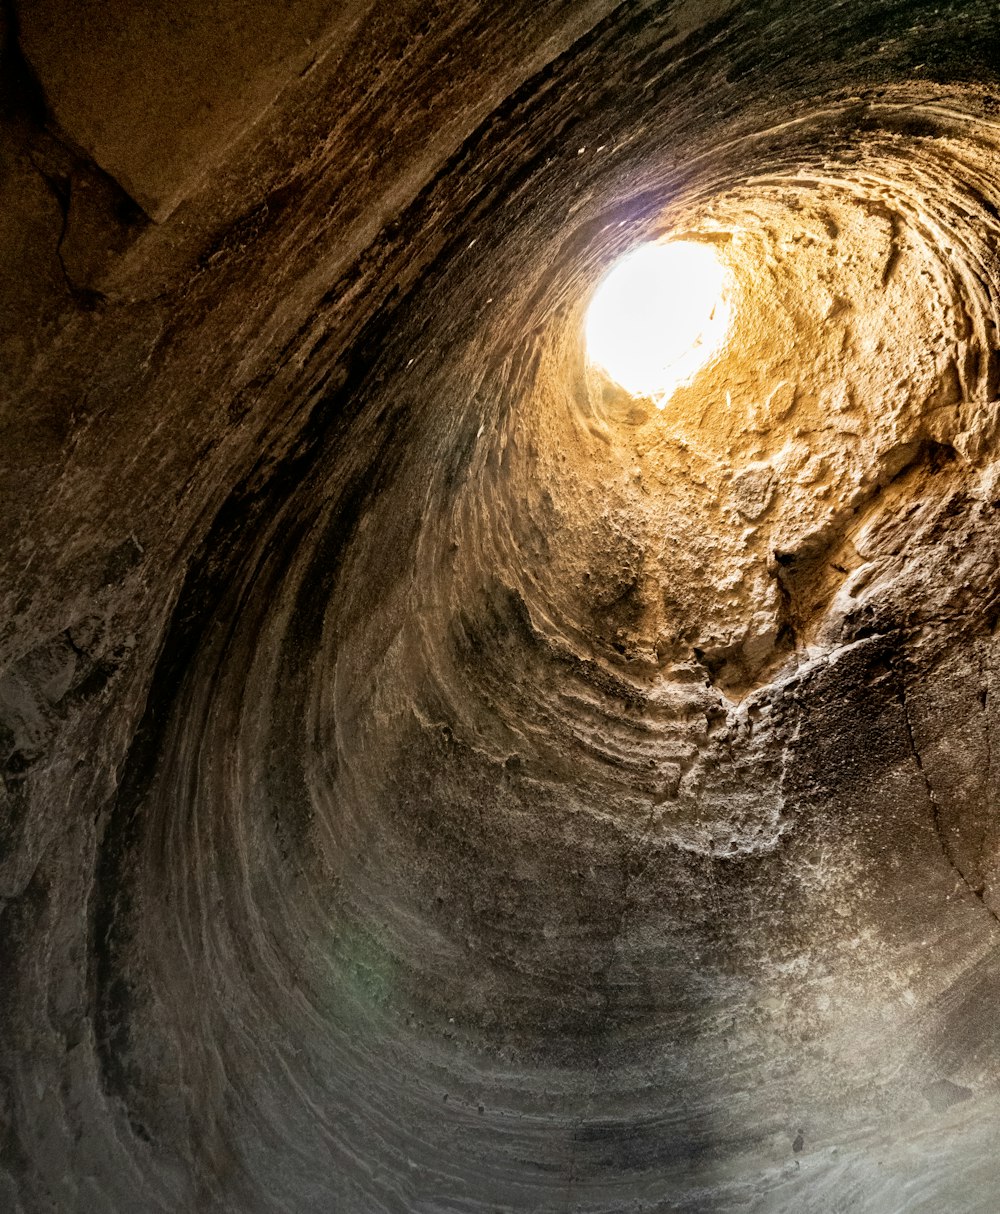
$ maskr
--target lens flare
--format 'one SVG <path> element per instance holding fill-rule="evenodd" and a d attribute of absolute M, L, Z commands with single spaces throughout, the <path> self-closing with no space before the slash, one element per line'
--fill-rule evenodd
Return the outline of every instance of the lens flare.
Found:
<path fill-rule="evenodd" d="M 652 398 L 661 410 L 677 387 L 689 382 L 723 345 L 732 319 L 730 274 L 710 245 L 691 241 L 644 244 L 623 259 L 606 275 L 594 294 L 587 313 L 585 333 L 588 355 L 615 382 L 633 395 Z"/>

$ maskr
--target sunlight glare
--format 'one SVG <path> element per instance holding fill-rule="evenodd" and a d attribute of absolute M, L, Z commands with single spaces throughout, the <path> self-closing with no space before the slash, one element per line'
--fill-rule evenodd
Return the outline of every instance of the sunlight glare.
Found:
<path fill-rule="evenodd" d="M 675 389 L 691 380 L 724 343 L 732 317 L 730 275 L 711 245 L 689 241 L 643 244 L 613 267 L 596 289 L 587 313 L 585 334 L 589 359 L 601 367 L 611 379 L 633 395 L 652 398 L 661 410 Z"/>

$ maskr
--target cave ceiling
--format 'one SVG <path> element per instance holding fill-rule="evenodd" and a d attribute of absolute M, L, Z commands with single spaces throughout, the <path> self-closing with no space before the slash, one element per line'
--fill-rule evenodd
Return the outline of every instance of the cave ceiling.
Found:
<path fill-rule="evenodd" d="M 988 0 L 565 0 L 379 4 L 5 0 L 0 16 L 0 1202 L 3 1211 L 415 1214 L 988 1213 L 1000 1208 L 1000 811 L 1000 354 L 1000 35 Z M 664 402 L 629 395 L 586 356 L 583 318 L 597 283 L 632 248 L 674 238 L 710 245 L 733 286 L 726 343 Z"/>

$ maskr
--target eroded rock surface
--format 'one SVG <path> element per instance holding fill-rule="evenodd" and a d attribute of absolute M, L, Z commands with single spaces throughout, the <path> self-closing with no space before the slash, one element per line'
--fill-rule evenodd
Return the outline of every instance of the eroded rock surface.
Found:
<path fill-rule="evenodd" d="M 1000 471 L 997 330 L 1000 138 L 995 11 L 987 2 L 661 3 L 213 6 L 80 5 L 60 27 L 54 5 L 4 7 L 0 137 L 2 557 L 0 632 L 0 1207 L 18 1211 L 442 1212 L 545 1211 L 991 1211 L 998 1191 L 1000 830 L 997 812 Z M 662 410 L 624 395 L 587 362 L 580 330 L 590 292 L 615 259 L 639 242 L 671 235 L 712 242 L 733 276 L 735 321 L 725 349 Z"/>

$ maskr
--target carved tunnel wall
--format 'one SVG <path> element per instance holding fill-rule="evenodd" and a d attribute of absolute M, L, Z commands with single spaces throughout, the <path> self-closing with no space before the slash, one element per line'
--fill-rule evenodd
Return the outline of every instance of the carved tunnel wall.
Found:
<path fill-rule="evenodd" d="M 995 13 L 987 2 L 621 3 L 221 6 L 29 5 L 4 7 L 0 194 L 3 520 L 0 632 L 0 1204 L 12 1210 L 304 1212 L 989 1211 L 997 1188 L 1000 870 L 995 761 L 1000 512 L 998 349 L 1000 101 Z M 635 244 L 674 235 L 711 243 L 731 273 L 738 307 L 726 349 L 662 411 L 624 394 L 586 363 L 584 309 L 604 271 Z"/>

